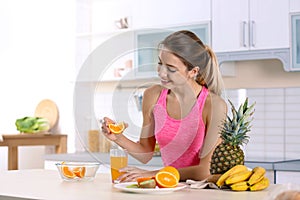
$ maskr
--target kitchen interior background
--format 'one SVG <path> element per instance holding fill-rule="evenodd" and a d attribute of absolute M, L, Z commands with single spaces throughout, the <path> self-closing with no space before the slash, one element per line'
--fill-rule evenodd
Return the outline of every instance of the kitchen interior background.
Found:
<path fill-rule="evenodd" d="M 300 127 L 300 98 L 299 73 L 287 73 L 283 71 L 281 62 L 277 60 L 262 60 L 258 61 L 235 62 L 235 76 L 223 76 L 226 89 L 224 93 L 225 99 L 230 99 L 237 107 L 248 96 L 250 103 L 256 103 L 253 123 L 250 134 L 250 139 L 248 144 L 244 145 L 247 160 L 269 160 L 296 159 L 300 159 L 300 149 L 299 145 L 300 137 L 299 131 Z M 131 96 L 135 94 L 135 90 L 129 87 L 120 89 L 118 84 L 107 83 L 106 85 L 101 84 L 102 91 L 95 94 L 95 112 L 98 119 L 107 116 L 114 118 L 118 118 L 118 116 L 125 116 L 130 113 L 129 127 L 125 134 L 135 140 L 139 138 L 139 129 L 135 127 L 141 127 L 142 121 L 142 114 L 138 109 L 133 98 L 126 100 L 125 96 Z M 112 106 L 112 100 L 115 92 L 123 93 L 124 101 L 120 100 L 117 105 Z M 102 88 L 115 88 L 115 90 L 105 92 Z M 135 82 L 133 88 L 137 85 L 142 85 L 147 82 Z M 148 84 L 153 84 L 150 80 Z M 243 83 L 242 87 L 238 86 Z"/>
<path fill-rule="evenodd" d="M 59 131 L 68 135 L 68 152 L 84 151 L 87 144 L 82 144 L 76 140 L 78 134 L 74 128 L 73 119 L 73 100 L 74 78 L 77 72 L 74 56 L 78 59 L 84 59 L 85 55 L 76 55 L 76 46 L 74 42 L 76 38 L 76 27 L 80 24 L 84 26 L 91 26 L 85 22 L 89 16 L 85 15 L 81 16 L 76 11 L 79 6 L 86 6 L 85 1 L 59 0 L 46 1 L 30 0 L 26 1 L 18 0 L 5 0 L 0 2 L 0 19 L 1 31 L 0 44 L 0 81 L 1 101 L 0 108 L 0 134 L 10 134 L 17 133 L 14 125 L 15 119 L 28 115 L 32 115 L 38 102 L 45 98 L 50 98 L 57 103 L 60 112 Z M 249 96 L 251 102 L 257 102 L 250 142 L 245 146 L 246 156 L 250 159 L 264 158 L 269 159 L 273 158 L 280 159 L 295 159 L 300 157 L 299 139 L 300 101 L 300 72 L 288 72 L 284 71 L 281 61 L 274 59 L 269 60 L 239 61 L 231 63 L 231 73 L 223 76 L 226 88 L 226 97 L 238 104 L 244 96 Z M 126 112 L 130 113 L 131 125 L 127 133 L 135 141 L 138 137 L 138 132 L 141 122 L 141 112 L 137 108 L 134 100 L 121 102 L 112 110 L 112 96 L 117 90 L 129 96 L 133 94 L 131 87 L 143 85 L 157 80 L 147 79 L 128 82 L 129 88 L 120 88 L 117 81 L 106 81 L 100 85 L 99 90 L 95 92 L 95 108 L 94 113 L 98 119 L 104 116 L 117 117 L 124 107 L 129 107 Z M 42 147 L 21 147 L 19 153 L 20 169 L 31 168 L 43 168 L 43 158 L 46 148 Z M 119 10 L 113 12 L 110 6 L 106 9 L 109 13 L 99 12 L 100 21 L 104 23 L 107 16 L 117 19 L 127 14 L 128 10 L 124 11 L 127 3 L 115 0 L 119 3 Z M 7 151 L 6 147 L 0 147 L 0 169 L 7 169 Z M 98 129 L 97 124 L 90 122 L 91 116 L 85 116 L 86 122 L 86 131 L 79 134 L 86 136 L 89 129 Z M 111 5 L 110 1 L 104 0 L 107 5 Z M 96 4 L 102 2 L 95 0 Z M 105 25 L 110 27 L 110 32 L 112 25 Z"/>

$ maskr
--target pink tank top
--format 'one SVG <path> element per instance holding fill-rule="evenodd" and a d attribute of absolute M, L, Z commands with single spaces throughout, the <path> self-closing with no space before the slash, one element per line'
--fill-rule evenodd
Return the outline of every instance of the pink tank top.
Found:
<path fill-rule="evenodd" d="M 172 166 L 177 168 L 181 168 L 189 166 L 198 165 L 200 162 L 199 153 L 202 147 L 205 134 L 205 125 L 202 118 L 202 113 L 205 101 L 208 94 L 207 88 L 203 87 L 201 92 L 198 97 L 197 101 L 190 112 L 187 116 L 181 119 L 175 119 L 169 116 L 166 109 L 166 103 L 167 99 L 168 89 L 163 89 L 153 111 L 154 115 L 155 123 L 155 136 L 160 148 L 162 160 L 165 166 Z"/>

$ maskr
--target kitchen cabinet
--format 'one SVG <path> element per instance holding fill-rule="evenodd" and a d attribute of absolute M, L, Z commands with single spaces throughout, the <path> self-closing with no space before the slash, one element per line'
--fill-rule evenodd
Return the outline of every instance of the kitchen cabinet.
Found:
<path fill-rule="evenodd" d="M 291 70 L 300 71 L 300 13 L 296 13 L 291 15 Z"/>
<path fill-rule="evenodd" d="M 114 54 L 114 52 L 121 52 L 115 49 L 117 48 L 122 49 L 126 48 L 133 49 L 133 34 L 127 33 L 132 30 L 129 28 L 121 28 L 119 23 L 121 19 L 127 18 L 130 27 L 131 25 L 130 17 L 131 15 L 131 4 L 131 0 L 123 1 L 115 0 L 111 1 L 105 0 L 101 1 L 95 0 L 90 1 L 77 1 L 76 18 L 77 25 L 76 34 L 76 54 L 75 69 L 77 76 L 77 81 L 91 82 L 98 81 L 116 81 L 121 79 L 127 71 L 129 71 L 132 66 L 133 56 L 133 52 L 129 52 L 120 54 Z M 98 64 L 97 68 L 101 68 L 101 72 L 95 72 L 100 70 L 92 69 L 95 67 L 89 67 L 89 69 L 82 69 L 89 64 L 94 66 Z M 98 63 L 95 63 L 96 54 L 104 59 Z M 116 47 L 114 40 L 117 37 L 118 43 Z M 88 74 L 83 76 L 78 73 L 87 73 Z M 104 58 L 112 58 L 108 61 Z M 109 45 L 112 48 L 108 48 Z M 102 48 L 107 48 L 106 50 Z"/>
<path fill-rule="evenodd" d="M 300 1 L 298 0 L 289 0 L 290 4 L 289 8 L 290 6 L 290 10 L 291 14 L 293 12 L 300 12 Z"/>
<path fill-rule="evenodd" d="M 149 51 L 136 50 L 137 45 L 136 41 L 136 37 L 143 37 L 138 35 L 146 29 L 168 29 L 171 27 L 185 28 L 194 24 L 198 24 L 207 23 L 211 17 L 211 5 L 210 0 L 201 0 L 193 2 L 193 4 L 188 4 L 183 0 L 176 0 L 175 2 L 170 0 L 163 1 L 155 0 L 150 1 L 130 0 L 123 1 L 119 0 L 101 0 L 83 1 L 77 0 L 77 21 L 76 58 L 76 74 L 81 73 L 83 66 L 95 51 L 104 46 L 103 44 L 115 39 L 115 37 L 121 34 L 125 34 L 128 36 L 122 43 L 129 51 L 115 57 L 108 63 L 101 62 L 98 66 L 103 68 L 100 77 L 93 77 L 95 72 L 91 69 L 87 78 L 83 78 L 85 82 L 102 81 L 117 81 L 126 79 L 130 80 L 140 78 L 151 78 L 156 75 L 155 67 L 149 65 L 144 63 L 145 59 L 144 55 L 149 55 Z M 128 28 L 124 29 L 120 29 L 119 20 L 125 18 L 128 20 Z M 170 32 L 165 32 L 153 41 L 148 41 L 153 44 L 159 41 Z M 208 41 L 210 32 L 205 32 L 205 38 L 200 38 Z M 143 54 L 142 59 L 137 58 Z M 133 34 L 126 34 L 127 31 Z M 151 35 L 149 39 L 153 39 Z M 148 58 L 150 60 L 153 56 Z"/>
<path fill-rule="evenodd" d="M 258 0 L 247 0 L 243 1 L 237 0 L 232 0 L 222 1 L 212 0 L 212 47 L 217 52 L 247 51 L 252 50 L 268 49 L 289 48 L 289 21 L 288 17 L 289 9 L 289 1 L 283 0 L 266 0 L 262 1 Z"/>
<path fill-rule="evenodd" d="M 200 0 L 188 2 L 185 0 L 163 0 L 165 1 L 157 0 L 133 0 L 132 9 L 132 24 L 134 29 L 149 28 L 157 28 L 173 26 L 178 26 L 184 24 L 193 24 L 198 23 L 204 21 L 209 21 L 211 18 L 211 0 Z"/>
<path fill-rule="evenodd" d="M 157 77 L 157 72 L 156 68 L 158 61 L 158 46 L 159 42 L 163 40 L 168 35 L 175 31 L 182 30 L 189 30 L 193 32 L 206 44 L 210 45 L 210 38 L 211 40 L 210 33 L 210 22 L 202 22 L 204 23 L 195 24 L 191 25 L 191 24 L 179 26 L 171 27 L 167 27 L 163 29 L 143 29 L 136 32 L 135 37 L 135 47 L 136 51 L 135 56 L 135 77 Z"/>

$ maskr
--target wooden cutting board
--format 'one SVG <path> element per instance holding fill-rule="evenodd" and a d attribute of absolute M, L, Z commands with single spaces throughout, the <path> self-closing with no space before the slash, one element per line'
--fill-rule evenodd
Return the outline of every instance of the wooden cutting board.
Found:
<path fill-rule="evenodd" d="M 35 112 L 35 116 L 38 117 L 43 117 L 49 120 L 50 126 L 50 130 L 57 124 L 59 117 L 59 113 L 57 105 L 51 100 L 49 99 L 43 99 L 37 106 Z"/>

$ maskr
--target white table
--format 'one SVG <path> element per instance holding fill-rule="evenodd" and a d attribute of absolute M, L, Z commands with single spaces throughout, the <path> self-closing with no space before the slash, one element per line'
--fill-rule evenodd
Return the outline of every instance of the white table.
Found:
<path fill-rule="evenodd" d="M 0 172 L 0 200 L 4 196 L 24 198 L 29 199 L 69 200 L 91 200 L 95 199 L 112 200 L 140 200 L 141 198 L 144 200 L 161 200 L 159 199 L 168 200 L 180 200 L 185 199 L 194 200 L 192 199 L 205 200 L 261 200 L 268 199 L 267 197 L 282 186 L 279 185 L 272 185 L 266 190 L 258 192 L 241 192 L 223 191 L 208 189 L 193 189 L 187 188 L 167 194 L 139 194 L 122 192 L 114 188 L 110 180 L 110 174 L 97 174 L 95 180 L 88 182 L 66 182 L 61 180 L 57 171 L 55 170 L 47 170 L 38 169 L 34 170 L 18 170 L 4 171 Z"/>

